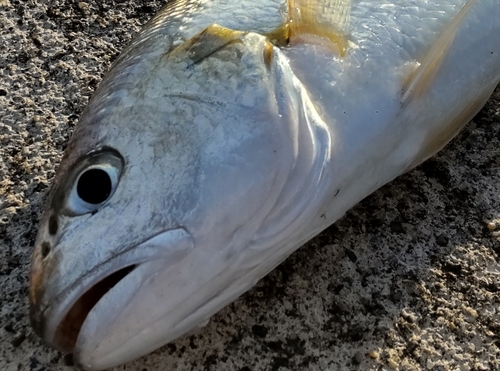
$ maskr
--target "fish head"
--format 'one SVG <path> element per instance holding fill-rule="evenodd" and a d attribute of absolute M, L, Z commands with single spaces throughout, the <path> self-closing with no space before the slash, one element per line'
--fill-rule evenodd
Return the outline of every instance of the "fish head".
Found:
<path fill-rule="evenodd" d="M 177 45 L 163 38 L 150 36 L 140 37 L 117 61 L 90 101 L 67 147 L 54 182 L 40 226 L 33 257 L 29 291 L 31 320 L 36 331 L 45 341 L 62 351 L 74 353 L 75 361 L 85 369 L 102 369 L 134 359 L 151 351 L 207 321 L 210 316 L 254 284 L 264 274 L 245 276 L 254 266 L 242 264 L 246 252 L 274 209 L 297 160 L 298 122 L 302 119 L 292 79 L 288 79 L 286 63 L 264 36 L 253 33 L 236 32 L 212 25 L 198 35 Z"/>

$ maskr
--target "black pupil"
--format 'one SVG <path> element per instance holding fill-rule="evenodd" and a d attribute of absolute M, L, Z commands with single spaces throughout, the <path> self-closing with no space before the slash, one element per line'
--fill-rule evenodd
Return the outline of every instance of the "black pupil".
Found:
<path fill-rule="evenodd" d="M 90 169 L 83 173 L 78 180 L 77 189 L 78 196 L 84 201 L 91 204 L 99 204 L 107 200 L 112 190 L 112 183 L 110 178 L 106 171 L 99 169 Z"/>

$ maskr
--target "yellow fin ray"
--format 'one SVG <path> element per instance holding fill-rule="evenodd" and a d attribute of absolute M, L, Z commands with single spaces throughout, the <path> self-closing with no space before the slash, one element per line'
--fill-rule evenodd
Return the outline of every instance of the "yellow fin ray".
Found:
<path fill-rule="evenodd" d="M 168 54 L 168 57 L 182 56 L 190 58 L 195 63 L 197 63 L 231 43 L 236 42 L 241 42 L 241 37 L 247 33 L 245 32 L 232 30 L 216 24 L 211 24 L 201 32 L 174 49 Z"/>
<path fill-rule="evenodd" d="M 348 48 L 348 40 L 352 0 L 288 0 L 288 38 L 290 44 L 307 43 L 316 43 L 333 45 L 337 50 L 340 56 L 344 56 Z"/>
<path fill-rule="evenodd" d="M 417 166 L 438 152 L 453 138 L 460 132 L 467 123 L 471 121 L 484 105 L 492 93 L 494 88 L 490 89 L 487 89 L 476 99 L 467 103 L 457 114 L 450 118 L 446 124 L 438 127 L 428 135 L 413 162 L 409 166 L 407 170 L 410 170 Z"/>
<path fill-rule="evenodd" d="M 420 63 L 416 69 L 411 72 L 403 85 L 403 94 L 401 102 L 404 106 L 412 100 L 423 96 L 432 85 L 438 72 L 441 67 L 443 62 L 449 51 L 458 29 L 467 13 L 478 0 L 468 0 L 446 28 L 440 35 L 420 61 Z"/>

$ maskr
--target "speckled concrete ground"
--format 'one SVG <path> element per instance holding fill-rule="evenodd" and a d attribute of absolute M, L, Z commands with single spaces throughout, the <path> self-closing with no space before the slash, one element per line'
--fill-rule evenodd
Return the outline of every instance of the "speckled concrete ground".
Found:
<path fill-rule="evenodd" d="M 370 196 L 337 223 L 300 250 L 245 295 L 215 316 L 205 328 L 194 335 L 185 337 L 144 358 L 115 370 L 159 371 L 175 370 L 500 370 L 500 94 L 498 90 L 487 105 L 456 139 L 439 155 Z M 0 0 L 0 289 L 0 370 L 71 370 L 72 358 L 46 348 L 28 326 L 27 281 L 31 250 L 45 195 L 67 140 L 87 100 L 118 52 L 161 5 L 161 1 L 138 1 Z"/>

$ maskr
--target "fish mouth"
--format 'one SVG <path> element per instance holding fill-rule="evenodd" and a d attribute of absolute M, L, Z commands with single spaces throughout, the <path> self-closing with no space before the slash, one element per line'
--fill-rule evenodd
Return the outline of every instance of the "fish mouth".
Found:
<path fill-rule="evenodd" d="M 47 283 L 47 277 L 43 277 L 39 286 L 33 287 L 34 292 L 39 290 L 40 299 L 35 295 L 30 296 L 30 318 L 36 332 L 49 344 L 62 352 L 78 354 L 84 342 L 88 348 L 89 339 L 97 341 L 107 334 L 107 327 L 112 324 L 133 298 L 145 280 L 159 270 L 174 264 L 188 255 L 194 247 L 194 239 L 184 227 L 163 230 L 140 243 L 126 248 L 122 253 L 88 271 L 61 290 L 57 290 L 59 281 L 55 281 L 55 289 Z M 44 286 L 49 286 L 49 290 Z"/>
<path fill-rule="evenodd" d="M 55 348 L 66 353 L 73 353 L 79 334 L 84 322 L 88 315 L 98 302 L 111 290 L 137 267 L 137 264 L 133 264 L 112 273 L 99 281 L 93 285 L 77 298 L 75 302 L 68 308 L 70 308 L 57 326 L 51 342 Z"/>

